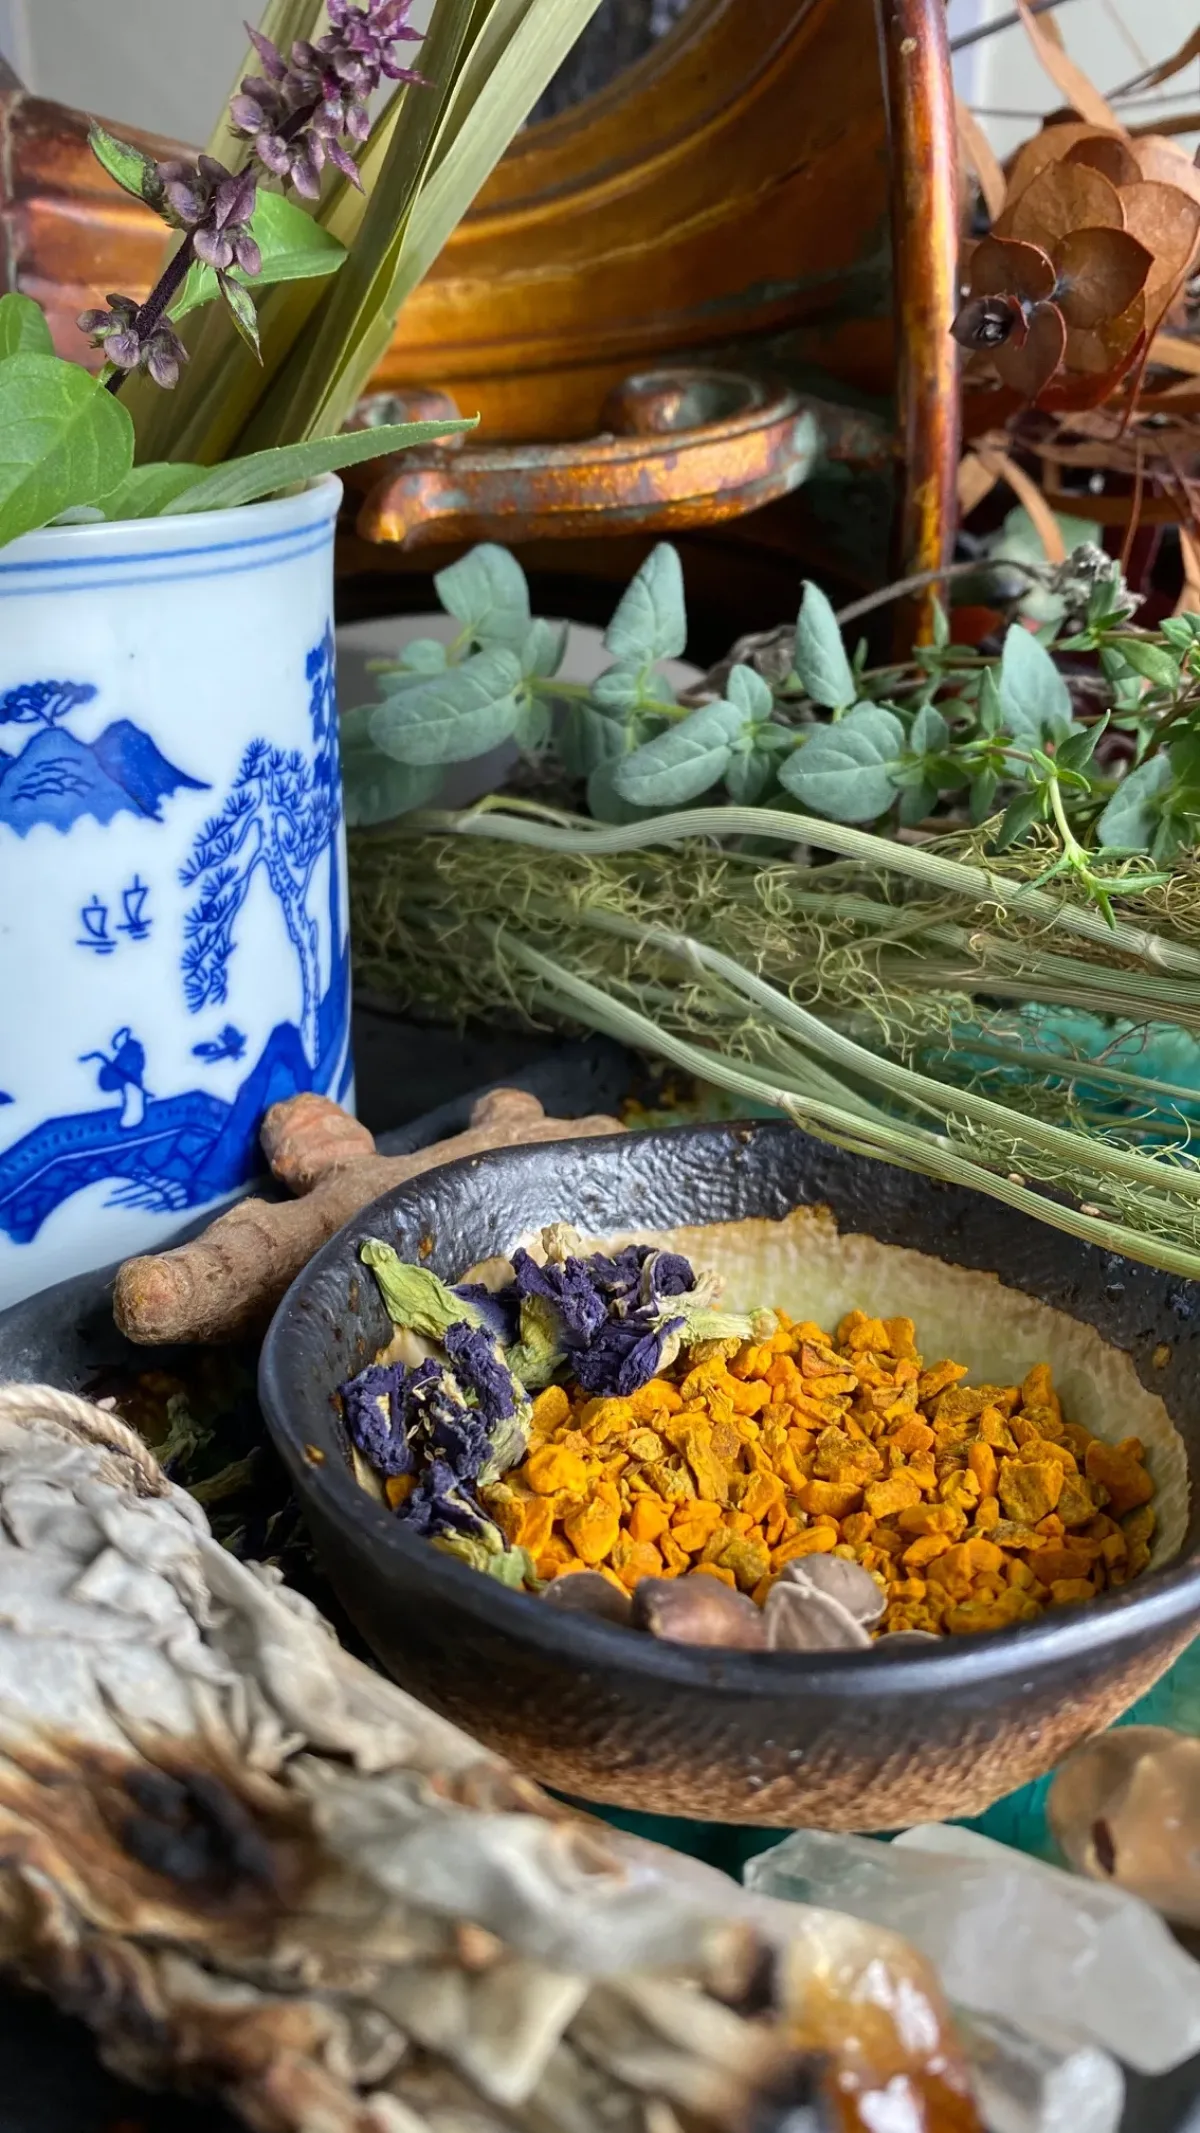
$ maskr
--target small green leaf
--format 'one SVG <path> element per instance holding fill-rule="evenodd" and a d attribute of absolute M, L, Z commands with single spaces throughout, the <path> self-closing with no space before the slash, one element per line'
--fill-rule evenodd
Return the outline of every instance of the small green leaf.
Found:
<path fill-rule="evenodd" d="M 732 751 L 724 779 L 726 791 L 736 806 L 753 806 L 759 803 L 775 776 L 775 765 L 771 756 L 763 754 L 756 749 L 739 746 Z"/>
<path fill-rule="evenodd" d="M 261 362 L 261 349 L 256 307 L 248 289 L 230 276 L 223 275 L 220 282 L 221 294 L 241 338 Z"/>
<path fill-rule="evenodd" d="M 656 660 L 682 657 L 687 642 L 687 618 L 682 569 L 676 550 L 664 542 L 652 551 L 622 598 L 604 636 L 605 646 L 619 663 L 644 666 Z"/>
<path fill-rule="evenodd" d="M 565 657 L 569 636 L 569 626 L 566 622 L 556 623 L 540 619 L 534 620 L 520 648 L 519 655 L 523 675 L 528 679 L 532 678 L 548 680 L 557 675 Z"/>
<path fill-rule="evenodd" d="M 1110 716 L 1106 715 L 1091 726 L 1075 732 L 1058 746 L 1056 762 L 1060 772 L 1065 769 L 1079 773 L 1085 772 L 1091 763 L 1095 750 L 1109 723 Z"/>
<path fill-rule="evenodd" d="M 910 745 L 914 754 L 921 756 L 942 752 L 948 746 L 950 739 L 950 729 L 945 719 L 935 707 L 927 704 L 918 713 L 910 731 Z"/>
<path fill-rule="evenodd" d="M 916 827 L 923 823 L 936 805 L 938 792 L 923 780 L 909 787 L 900 795 L 899 822 L 906 827 Z"/>
<path fill-rule="evenodd" d="M 81 367 L 45 354 L 17 354 L 0 362 L 0 545 L 43 526 L 69 508 L 102 502 L 128 475 L 133 459 L 133 426 L 127 410 Z"/>
<path fill-rule="evenodd" d="M 463 664 L 414 685 L 374 708 L 369 727 L 371 738 L 385 753 L 408 765 L 425 766 L 470 760 L 491 750 L 511 735 L 517 721 L 517 692 L 522 680 L 516 655 L 497 645 L 482 651 Z"/>
<path fill-rule="evenodd" d="M 527 582 L 521 566 L 509 552 L 495 543 L 481 544 L 435 577 L 434 584 L 443 607 L 482 645 L 504 645 L 518 651 L 530 632 L 530 604 Z"/>
<path fill-rule="evenodd" d="M 428 638 L 412 639 L 402 650 L 399 663 L 401 669 L 409 673 L 425 676 L 444 672 L 448 665 L 447 647 L 439 640 Z"/>
<path fill-rule="evenodd" d="M 586 779 L 601 766 L 613 763 L 626 752 L 626 734 L 622 725 L 587 702 L 573 700 L 565 707 L 558 739 L 558 752 L 567 775 L 573 778 Z"/>
<path fill-rule="evenodd" d="M 1181 615 L 1174 615 L 1163 618 L 1158 625 L 1159 631 L 1182 657 L 1187 655 L 1200 638 L 1200 615 L 1186 613 Z M 4 303 L 0 300 L 0 313 Z"/>
<path fill-rule="evenodd" d="M 513 734 L 518 746 L 525 755 L 536 756 L 543 752 L 550 739 L 552 723 L 550 705 L 545 699 L 534 695 L 526 690 L 521 692 L 518 698 L 518 709 Z"/>
<path fill-rule="evenodd" d="M 208 471 L 194 487 L 184 492 L 162 515 L 182 515 L 244 506 L 348 466 L 357 465 L 475 428 L 477 418 L 390 425 L 270 449 L 233 460 Z"/>
<path fill-rule="evenodd" d="M 1101 815 L 1097 828 L 1100 847 L 1109 850 L 1140 851 L 1150 849 L 1162 814 L 1162 802 L 1175 780 L 1170 758 L 1164 753 L 1159 753 L 1128 773 L 1123 779 Z"/>
<path fill-rule="evenodd" d="M 813 701 L 829 709 L 841 711 L 854 703 L 858 692 L 853 672 L 846 655 L 839 626 L 828 598 L 815 584 L 806 581 L 797 626 L 794 657 L 795 670 L 805 692 Z"/>
<path fill-rule="evenodd" d="M 49 326 L 39 305 L 31 299 L 19 294 L 7 294 L 0 298 L 0 360 L 18 354 L 54 354 L 53 341 Z"/>
<path fill-rule="evenodd" d="M 758 724 L 770 720 L 774 709 L 774 698 L 770 686 L 756 670 L 741 663 L 732 669 L 725 690 L 725 700 L 744 715 L 747 722 Z"/>
<path fill-rule="evenodd" d="M 122 483 L 104 500 L 103 516 L 110 521 L 147 519 L 158 516 L 179 494 L 205 476 L 207 468 L 166 461 L 134 468 Z"/>
<path fill-rule="evenodd" d="M 896 798 L 895 776 L 902 770 L 906 736 L 900 720 L 880 706 L 861 703 L 835 724 L 817 727 L 803 745 L 783 762 L 778 775 L 784 786 L 807 806 L 837 821 L 872 822 L 887 811 Z"/>
<path fill-rule="evenodd" d="M 622 759 L 612 778 L 615 790 L 626 801 L 639 807 L 668 809 L 686 804 L 721 780 L 729 764 L 731 745 L 743 729 L 744 715 L 726 702 L 715 702 L 701 708 Z"/>
<path fill-rule="evenodd" d="M 1121 648 L 1126 663 L 1136 674 L 1152 683 L 1155 687 L 1177 692 L 1180 684 L 1179 663 L 1163 648 L 1149 641 L 1131 637 L 1122 637 Z"/>
<path fill-rule="evenodd" d="M 616 719 L 623 719 L 638 708 L 643 698 L 643 669 L 616 665 L 599 676 L 591 685 L 591 699 L 604 715 Z"/>
<path fill-rule="evenodd" d="M 973 826 L 979 827 L 992 814 L 1000 777 L 995 769 L 989 766 L 984 768 L 972 782 L 969 806 L 970 820 Z"/>
<path fill-rule="evenodd" d="M 1004 643 L 1000 674 L 1000 694 L 1005 725 L 1014 738 L 1036 741 L 1064 738 L 1074 721 L 1069 689 L 1048 651 L 1029 630 L 1018 623 L 1010 626 Z"/>
<path fill-rule="evenodd" d="M 399 763 L 381 752 L 370 737 L 370 720 L 379 706 L 369 705 L 344 713 L 340 722 L 341 760 L 346 821 L 349 828 L 374 826 L 430 804 L 441 785 L 441 771 L 432 766 L 419 768 Z"/>
<path fill-rule="evenodd" d="M 252 279 L 255 288 L 327 276 L 339 270 L 347 257 L 346 248 L 296 203 L 282 194 L 260 190 L 249 228 L 262 253 L 262 270 L 254 277 L 243 277 L 236 269 L 229 278 L 238 282 Z M 219 288 L 214 270 L 196 261 L 190 269 L 168 315 L 175 323 L 216 298 Z"/>
<path fill-rule="evenodd" d="M 996 850 L 1003 850 L 1022 841 L 1033 827 L 1044 816 L 1045 790 L 1040 788 L 1034 791 L 1020 794 L 1006 807 L 995 841 Z"/>
<path fill-rule="evenodd" d="M 89 128 L 88 139 L 92 152 L 105 170 L 123 190 L 156 210 L 160 209 L 164 194 L 164 188 L 154 160 L 142 151 L 119 139 L 94 121 Z"/>
<path fill-rule="evenodd" d="M 586 792 L 588 811 L 594 819 L 602 823 L 621 826 L 644 820 L 658 811 L 653 808 L 643 808 L 626 800 L 616 787 L 615 776 L 617 765 L 610 761 L 599 764 L 588 777 Z"/>
<path fill-rule="evenodd" d="M 977 712 L 979 731 L 984 737 L 991 737 L 1002 729 L 1004 721 L 1003 706 L 998 681 L 997 669 L 989 665 L 982 673 L 979 690 Z"/>
<path fill-rule="evenodd" d="M 934 595 L 930 603 L 931 609 L 933 637 L 932 641 L 934 650 L 943 650 L 948 646 L 951 640 L 950 624 L 941 601 Z"/>

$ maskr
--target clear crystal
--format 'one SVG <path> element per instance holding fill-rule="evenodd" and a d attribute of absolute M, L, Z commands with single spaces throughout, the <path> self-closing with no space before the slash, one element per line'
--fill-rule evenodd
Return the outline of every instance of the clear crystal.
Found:
<path fill-rule="evenodd" d="M 969 1830 L 931 1825 L 909 1831 L 893 1842 L 801 1830 L 747 1865 L 746 1882 L 757 1892 L 844 1912 L 897 1931 L 933 1961 L 949 1998 L 976 2013 L 999 2018 L 1051 2046 L 1094 2046 L 1146 2074 L 1163 2074 L 1200 2050 L 1200 1965 L 1178 1945 L 1158 1915 L 1138 1899 L 1028 1858 Z"/>
<path fill-rule="evenodd" d="M 1120 2069 L 1108 2053 L 1092 2046 L 1054 2047 L 994 2017 L 969 2013 L 956 2009 L 959 2036 L 969 2056 L 979 2104 L 990 2133 L 1118 2133 L 1124 2104 L 1125 2084 Z"/>

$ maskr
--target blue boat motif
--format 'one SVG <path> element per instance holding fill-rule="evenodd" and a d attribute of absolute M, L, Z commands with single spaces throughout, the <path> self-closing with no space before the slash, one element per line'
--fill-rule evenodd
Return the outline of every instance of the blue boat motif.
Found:
<path fill-rule="evenodd" d="M 202 1206 L 248 1182 L 260 1168 L 257 1134 L 269 1106 L 306 1089 L 344 1098 L 353 1078 L 349 1052 L 350 960 L 337 850 L 341 811 L 334 647 L 331 627 L 306 660 L 313 751 L 280 752 L 262 738 L 250 742 L 222 807 L 199 834 L 183 870 L 183 882 L 197 891 L 187 916 L 181 971 L 186 1006 L 194 1013 L 225 1001 L 241 915 L 252 880 L 265 878 L 282 914 L 298 972 L 298 1020 L 276 1025 L 230 1101 L 198 1088 L 165 1098 L 152 1093 L 153 1058 L 133 1030 L 122 1028 L 82 1056 L 96 1065 L 99 1092 L 111 1100 L 91 1110 L 45 1120 L 0 1156 L 0 1231 L 17 1243 L 31 1242 L 57 1207 L 98 1182 L 114 1185 L 112 1203 L 170 1213 Z M 24 835 L 36 819 L 64 831 L 85 814 L 106 822 L 123 807 L 160 821 L 162 800 L 182 788 L 207 789 L 169 764 L 146 734 L 122 721 L 126 736 L 106 751 L 119 801 L 74 759 L 56 780 L 45 780 L 39 758 L 37 790 L 10 785 L 15 770 L 73 706 L 95 694 L 79 685 L 46 683 L 0 698 L 0 722 L 38 723 L 39 731 L 18 757 L 0 759 L 0 821 Z M 230 1022 L 216 1039 L 195 1044 L 193 1054 L 207 1065 L 244 1058 L 248 1039 Z M 145 938 L 147 887 L 137 875 L 122 897 L 122 931 L 131 939 Z M 107 908 L 95 897 L 82 916 L 89 947 L 112 947 Z M 327 909 L 318 914 L 309 909 L 314 878 L 324 855 L 329 854 Z M 320 936 L 327 924 L 331 946 L 329 981 L 321 986 Z M 97 760 L 113 726 L 85 754 Z"/>
<path fill-rule="evenodd" d="M 107 906 L 97 897 L 93 896 L 89 903 L 81 909 L 80 918 L 84 930 L 77 942 L 78 946 L 91 950 L 101 956 L 112 955 L 117 944 L 108 932 L 109 911 Z"/>

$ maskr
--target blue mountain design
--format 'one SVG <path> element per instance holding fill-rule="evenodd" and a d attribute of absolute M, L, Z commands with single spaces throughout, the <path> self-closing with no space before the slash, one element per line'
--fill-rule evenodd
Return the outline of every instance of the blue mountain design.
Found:
<path fill-rule="evenodd" d="M 16 756 L 5 756 L 0 765 L 0 822 L 22 836 L 42 822 L 65 834 L 80 820 L 89 817 L 106 825 L 121 811 L 161 822 L 163 799 L 181 789 L 204 790 L 208 788 L 169 763 L 148 735 L 126 720 L 109 725 L 94 744 L 83 743 L 62 728 L 43 726 Z"/>

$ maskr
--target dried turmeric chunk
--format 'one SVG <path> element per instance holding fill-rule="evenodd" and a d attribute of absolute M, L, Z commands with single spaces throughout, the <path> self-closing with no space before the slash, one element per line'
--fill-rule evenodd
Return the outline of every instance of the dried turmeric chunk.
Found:
<path fill-rule="evenodd" d="M 1007 1517 L 1016 1523 L 1035 1526 L 1039 1519 L 1054 1511 L 1062 1491 L 1065 1472 L 1058 1463 L 1050 1460 L 1026 1462 L 1007 1457 L 1001 1463 L 999 1479 L 999 1497 Z"/>
<path fill-rule="evenodd" d="M 901 1422 L 899 1426 L 889 1431 L 885 1440 L 890 1455 L 894 1451 L 910 1456 L 930 1451 L 935 1443 L 934 1431 L 929 1425 L 914 1417 Z"/>
<path fill-rule="evenodd" d="M 564 1489 L 582 1495 L 587 1489 L 594 1466 L 576 1451 L 560 1444 L 547 1443 L 539 1446 L 529 1454 L 521 1471 L 522 1477 L 537 1494 L 552 1495 Z"/>
<path fill-rule="evenodd" d="M 727 1586 L 731 1589 L 737 1589 L 737 1581 L 733 1571 L 713 1563 L 705 1563 L 695 1567 L 698 1573 L 713 1577 Z"/>
<path fill-rule="evenodd" d="M 569 1399 L 563 1387 L 552 1384 L 536 1396 L 532 1404 L 531 1430 L 534 1435 L 550 1435 L 568 1420 L 571 1412 Z"/>
<path fill-rule="evenodd" d="M 732 1536 L 717 1560 L 720 1566 L 733 1571 L 739 1589 L 750 1593 L 772 1568 L 770 1554 L 764 1541 L 756 1533 L 744 1536 Z"/>
<path fill-rule="evenodd" d="M 658 1550 L 652 1543 L 632 1541 L 625 1533 L 619 1533 L 611 1551 L 612 1566 L 627 1589 L 631 1591 L 642 1577 L 661 1577 L 664 1563 Z"/>
<path fill-rule="evenodd" d="M 928 1564 L 951 1549 L 952 1544 L 947 1534 L 931 1533 L 916 1538 L 905 1551 L 902 1560 L 908 1568 L 916 1570 Z"/>
<path fill-rule="evenodd" d="M 778 1572 L 787 1562 L 815 1553 L 831 1553 L 838 1543 L 837 1528 L 825 1527 L 810 1527 L 783 1542 L 771 1553 L 770 1568 Z"/>
<path fill-rule="evenodd" d="M 753 1473 L 740 1499 L 739 1508 L 747 1513 L 755 1523 L 763 1521 L 777 1511 L 782 1511 L 786 1501 L 786 1493 L 783 1481 L 774 1475 L 760 1472 Z"/>
<path fill-rule="evenodd" d="M 681 1432 L 679 1446 L 691 1471 L 700 1499 L 723 1506 L 729 1501 L 728 1472 L 714 1452 L 711 1428 L 695 1422 Z"/>
<path fill-rule="evenodd" d="M 940 1534 L 955 1538 L 961 1535 L 967 1522 L 963 1511 L 956 1506 L 945 1503 L 920 1504 L 900 1511 L 897 1522 L 900 1533 L 915 1535 Z"/>
<path fill-rule="evenodd" d="M 1029 1559 L 1030 1570 L 1038 1581 L 1051 1587 L 1055 1581 L 1088 1578 L 1092 1558 L 1087 1554 L 1068 1545 L 1052 1546 L 1037 1551 Z"/>
<path fill-rule="evenodd" d="M 596 1566 L 611 1555 L 621 1530 L 619 1510 L 593 1496 L 578 1510 L 564 1520 L 564 1533 L 579 1557 L 590 1566 Z"/>
<path fill-rule="evenodd" d="M 877 1519 L 913 1508 L 921 1502 L 921 1491 L 916 1481 L 901 1469 L 887 1478 L 867 1485 L 864 1497 L 866 1510 Z"/>
<path fill-rule="evenodd" d="M 891 1353 L 897 1358 L 909 1361 L 918 1360 L 915 1344 L 916 1328 L 912 1318 L 897 1316 L 884 1321 Z"/>
<path fill-rule="evenodd" d="M 949 1360 L 942 1360 L 923 1372 L 918 1381 L 918 1401 L 924 1407 L 947 1388 L 956 1385 L 969 1374 L 968 1367 Z"/>
<path fill-rule="evenodd" d="M 1053 1581 L 1050 1587 L 1051 1598 L 1056 1605 L 1090 1599 L 1096 1596 L 1096 1586 L 1087 1578 L 1067 1578 Z"/>
<path fill-rule="evenodd" d="M 1157 1519 L 1153 1509 L 1146 1504 L 1124 1515 L 1121 1520 L 1121 1531 L 1130 1546 L 1148 1544 L 1152 1539 L 1156 1529 Z"/>
<path fill-rule="evenodd" d="M 720 1506 L 712 1502 L 696 1499 L 675 1511 L 671 1528 L 676 1544 L 690 1554 L 701 1550 L 721 1521 Z"/>
<path fill-rule="evenodd" d="M 998 1464 L 994 1448 L 983 1440 L 970 1445 L 968 1452 L 968 1467 L 978 1480 L 982 1497 L 995 1496 L 997 1492 Z"/>
<path fill-rule="evenodd" d="M 841 1320 L 837 1333 L 838 1345 L 854 1353 L 867 1350 L 888 1354 L 890 1350 L 890 1338 L 886 1327 L 882 1320 L 870 1317 L 858 1310 L 853 1310 Z"/>
<path fill-rule="evenodd" d="M 810 1480 L 798 1491 L 804 1508 L 814 1515 L 824 1514 L 838 1520 L 862 1508 L 863 1492 L 860 1486 L 846 1485 L 818 1480 Z M 888 1484 L 878 1483 L 871 1486 L 880 1487 Z"/>
<path fill-rule="evenodd" d="M 555 1509 L 553 1500 L 545 1497 L 532 1496 L 518 1501 L 519 1517 L 516 1531 L 511 1537 L 511 1544 L 523 1546 L 535 1560 L 548 1545 L 553 1530 Z"/>
<path fill-rule="evenodd" d="M 628 1517 L 628 1532 L 635 1541 L 657 1541 L 670 1524 L 671 1516 L 670 1507 L 654 1495 L 640 1495 Z"/>
<path fill-rule="evenodd" d="M 668 1577 L 682 1574 L 692 1567 L 690 1555 L 680 1546 L 672 1531 L 668 1530 L 660 1534 L 657 1543 L 664 1565 L 663 1574 Z"/>
<path fill-rule="evenodd" d="M 869 1440 L 854 1440 L 838 1429 L 830 1428 L 822 1432 L 816 1443 L 814 1461 L 814 1474 L 822 1479 L 850 1486 L 859 1486 L 879 1476 L 883 1470 L 883 1455 Z"/>
<path fill-rule="evenodd" d="M 1067 1529 L 1086 1525 L 1095 1515 L 1097 1506 L 1094 1492 L 1089 1483 L 1083 1476 L 1068 1471 L 1065 1475 L 1063 1486 L 1056 1509 L 1057 1515 Z"/>
<path fill-rule="evenodd" d="M 1141 1444 L 1133 1438 L 1114 1448 L 1095 1438 L 1088 1447 L 1084 1464 L 1088 1479 L 1106 1489 L 1114 1515 L 1119 1517 L 1147 1503 L 1154 1493 L 1153 1481 L 1141 1461 Z"/>
<path fill-rule="evenodd" d="M 677 1387 L 668 1380 L 661 1378 L 654 1378 L 631 1395 L 628 1403 L 634 1420 L 638 1422 L 652 1421 L 655 1415 L 665 1413 L 677 1413 L 683 1404 L 683 1398 Z"/>
<path fill-rule="evenodd" d="M 1061 1404 L 1054 1390 L 1050 1368 L 1046 1363 L 1036 1364 L 1026 1375 L 1021 1384 L 1022 1406 L 1027 1409 L 1034 1407 L 1049 1407 L 1056 1413 L 1058 1420 L 1062 1419 Z"/>

